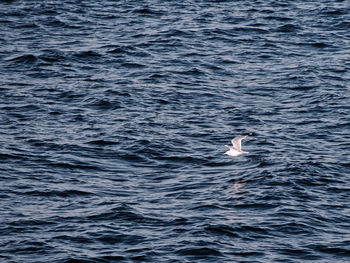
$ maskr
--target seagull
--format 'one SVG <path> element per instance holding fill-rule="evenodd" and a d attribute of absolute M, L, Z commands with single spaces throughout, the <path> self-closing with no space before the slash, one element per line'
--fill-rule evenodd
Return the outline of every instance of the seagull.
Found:
<path fill-rule="evenodd" d="M 238 156 L 242 154 L 246 154 L 249 152 L 242 151 L 241 148 L 241 141 L 247 137 L 252 135 L 254 134 L 250 133 L 245 135 L 235 137 L 235 138 L 231 140 L 233 146 L 228 145 L 224 145 L 228 148 L 229 148 L 229 151 L 227 151 L 224 153 L 230 156 Z"/>

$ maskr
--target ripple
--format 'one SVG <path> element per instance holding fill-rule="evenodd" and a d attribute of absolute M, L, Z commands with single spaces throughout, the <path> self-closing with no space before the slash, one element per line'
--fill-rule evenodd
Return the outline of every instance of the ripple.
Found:
<path fill-rule="evenodd" d="M 55 191 L 31 191 L 23 192 L 24 195 L 28 195 L 44 197 L 63 197 L 61 198 L 73 197 L 84 196 L 94 194 L 90 192 L 89 192 L 72 189 L 73 190 Z"/>
<path fill-rule="evenodd" d="M 22 55 L 17 57 L 11 58 L 7 60 L 8 62 L 28 64 L 32 64 L 36 62 L 37 61 L 37 57 L 31 54 L 26 54 L 28 55 Z"/>
<path fill-rule="evenodd" d="M 206 247 L 202 247 L 198 248 L 195 248 L 181 249 L 176 252 L 182 255 L 187 255 L 200 257 L 213 256 L 220 256 L 222 255 L 218 250 Z"/>

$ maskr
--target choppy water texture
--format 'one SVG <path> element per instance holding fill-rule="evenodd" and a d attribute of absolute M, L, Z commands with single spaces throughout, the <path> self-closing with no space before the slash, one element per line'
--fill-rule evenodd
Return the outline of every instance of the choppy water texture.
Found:
<path fill-rule="evenodd" d="M 55 1 L 19 0 L 0 2 L 0 185 L 0 262 L 7 262 L 337 262 L 350 262 L 350 180 L 349 143 L 350 77 L 350 11 L 348 1 L 108 1 Z M 233 137 L 253 131 L 254 135 L 243 142 L 243 149 L 251 153 L 234 158 L 224 155 L 226 145 Z"/>

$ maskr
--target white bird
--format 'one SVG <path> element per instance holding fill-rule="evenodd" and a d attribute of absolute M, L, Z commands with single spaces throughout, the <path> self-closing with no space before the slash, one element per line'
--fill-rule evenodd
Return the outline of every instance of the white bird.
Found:
<path fill-rule="evenodd" d="M 229 151 L 226 151 L 225 154 L 232 156 L 238 156 L 242 154 L 246 154 L 249 152 L 242 151 L 241 148 L 241 141 L 247 137 L 250 136 L 252 136 L 252 133 L 249 133 L 249 134 L 241 136 L 238 136 L 231 140 L 233 146 L 225 145 L 228 149 L 229 147 Z"/>

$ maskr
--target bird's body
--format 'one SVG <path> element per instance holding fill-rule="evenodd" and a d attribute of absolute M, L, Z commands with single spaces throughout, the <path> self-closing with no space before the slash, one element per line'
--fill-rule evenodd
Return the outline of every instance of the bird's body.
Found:
<path fill-rule="evenodd" d="M 246 135 L 240 136 L 238 136 L 233 139 L 232 140 L 232 146 L 228 145 L 225 145 L 225 146 L 230 149 L 224 153 L 228 155 L 231 156 L 238 156 L 242 154 L 246 154 L 249 152 L 242 151 L 241 148 L 241 141 L 247 137 L 252 135 L 251 133 Z"/>

